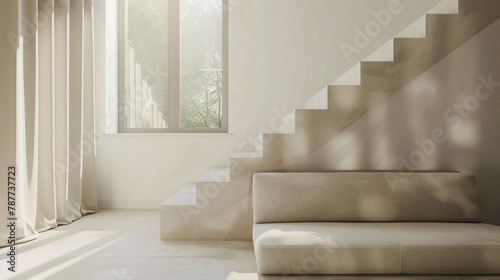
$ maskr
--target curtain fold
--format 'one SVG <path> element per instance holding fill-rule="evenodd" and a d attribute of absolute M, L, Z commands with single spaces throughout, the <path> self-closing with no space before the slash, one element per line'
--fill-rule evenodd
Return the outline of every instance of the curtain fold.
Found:
<path fill-rule="evenodd" d="M 96 185 L 95 181 L 94 82 L 95 49 L 94 44 L 94 21 L 93 0 L 17 0 L 19 4 L 18 15 L 19 32 L 17 49 L 16 80 L 16 150 L 17 188 L 16 192 L 17 234 L 18 243 L 34 239 L 38 233 L 63 224 L 67 224 L 97 209 Z M 7 245 L 7 232 L 0 235 L 0 246 Z"/>

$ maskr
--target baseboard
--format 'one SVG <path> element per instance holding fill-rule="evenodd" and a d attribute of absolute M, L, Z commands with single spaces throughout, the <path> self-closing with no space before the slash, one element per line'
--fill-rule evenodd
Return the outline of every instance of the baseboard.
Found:
<path fill-rule="evenodd" d="M 98 200 L 98 209 L 130 209 L 151 210 L 159 210 L 161 205 L 164 200 Z"/>

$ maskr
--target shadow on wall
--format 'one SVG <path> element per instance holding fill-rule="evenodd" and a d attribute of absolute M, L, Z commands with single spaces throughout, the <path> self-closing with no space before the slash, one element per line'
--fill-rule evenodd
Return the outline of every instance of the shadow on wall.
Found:
<path fill-rule="evenodd" d="M 497 20 L 481 32 L 424 73 L 406 85 L 394 85 L 398 80 L 386 79 L 385 84 L 386 89 L 403 86 L 403 88 L 340 133 L 294 167 L 289 171 L 387 170 L 396 170 L 410 172 L 426 170 L 453 171 L 475 174 L 479 185 L 484 207 L 484 221 L 500 225 L 500 126 L 500 57 L 496 54 L 500 44 L 498 34 L 500 27 L 500 21 Z M 367 97 L 356 102 L 361 107 L 370 102 L 371 97 L 380 93 L 384 88 L 362 93 Z M 427 49 L 441 53 L 446 46 L 437 45 Z M 421 53 L 423 59 L 440 54 L 430 53 Z M 411 75 L 401 80 L 412 79 Z M 409 72 L 402 71 L 403 75 Z"/>

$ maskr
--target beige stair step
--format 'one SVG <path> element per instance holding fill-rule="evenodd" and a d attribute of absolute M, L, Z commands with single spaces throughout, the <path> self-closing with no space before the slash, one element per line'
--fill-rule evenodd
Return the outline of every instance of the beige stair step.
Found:
<path fill-rule="evenodd" d="M 426 13 L 428 14 L 458 14 L 459 12 L 459 0 L 443 0 L 433 8 Z"/>
<path fill-rule="evenodd" d="M 202 240 L 233 239 L 251 232 L 251 227 L 249 227 L 245 220 L 239 218 L 241 214 L 248 211 L 249 205 L 248 191 L 243 188 L 231 187 L 230 182 L 197 182 L 195 203 L 191 205 L 186 204 L 180 205 L 173 205 L 165 202 L 161 207 L 161 236 L 163 240 Z"/>
<path fill-rule="evenodd" d="M 231 154 L 231 158 L 261 158 L 262 156 L 263 155 L 253 152 L 238 152 L 240 153 L 235 153 Z"/>
<path fill-rule="evenodd" d="M 315 110 L 324 110 L 328 109 L 328 91 L 327 86 L 326 86 L 313 96 L 305 102 L 305 106 L 304 109 Z"/>
<path fill-rule="evenodd" d="M 361 65 L 362 64 L 358 63 L 351 68 L 347 71 L 341 76 L 334 81 L 331 85 L 360 85 L 361 83 Z"/>
<path fill-rule="evenodd" d="M 391 39 L 385 43 L 367 57 L 361 61 L 393 61 L 394 50 L 393 49 L 393 39 Z"/>
<path fill-rule="evenodd" d="M 284 117 L 281 120 L 281 121 L 279 129 L 279 134 L 294 134 L 295 132 L 295 110 L 293 110 Z"/>
<path fill-rule="evenodd" d="M 418 19 L 413 23 L 407 27 L 397 35 L 396 34 L 395 38 L 425 38 L 426 36 L 426 15 L 424 15 Z"/>
<path fill-rule="evenodd" d="M 190 184 L 192 185 L 187 185 L 182 187 L 163 203 L 162 206 L 173 205 L 195 205 L 196 203 L 196 185 L 194 184 Z"/>
<path fill-rule="evenodd" d="M 214 168 L 208 170 L 204 173 L 197 179 L 197 183 L 202 182 L 229 182 L 230 180 L 230 169 L 228 168 Z"/>

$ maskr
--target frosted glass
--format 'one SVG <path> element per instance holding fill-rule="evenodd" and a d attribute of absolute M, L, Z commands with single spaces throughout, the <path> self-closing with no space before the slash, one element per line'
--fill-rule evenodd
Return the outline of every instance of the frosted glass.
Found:
<path fill-rule="evenodd" d="M 127 5 L 128 51 L 129 69 L 124 70 L 128 76 L 130 91 L 126 98 L 127 110 L 127 128 L 167 128 L 168 92 L 168 76 L 167 72 L 168 66 L 168 0 L 128 0 Z"/>
<path fill-rule="evenodd" d="M 223 102 L 222 97 L 222 29 L 222 0 L 180 0 L 181 8 L 180 14 L 181 18 L 181 112 L 181 128 L 218 128 L 222 127 Z"/>

